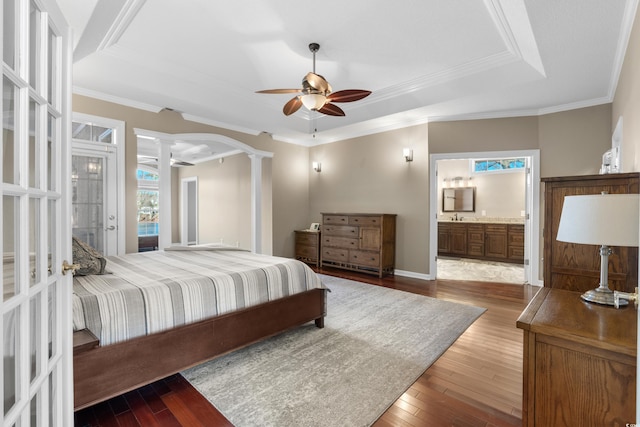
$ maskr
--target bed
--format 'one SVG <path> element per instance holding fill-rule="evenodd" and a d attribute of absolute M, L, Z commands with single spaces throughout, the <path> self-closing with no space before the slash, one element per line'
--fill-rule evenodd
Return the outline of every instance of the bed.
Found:
<path fill-rule="evenodd" d="M 138 253 L 106 258 L 105 274 L 91 274 L 74 277 L 73 307 L 74 335 L 86 334 L 97 337 L 96 342 L 74 347 L 74 408 L 78 410 L 139 387 L 226 353 L 311 321 L 319 328 L 323 328 L 326 311 L 326 290 L 319 278 L 306 264 L 290 259 L 256 254 L 234 248 L 214 246 L 170 248 L 164 251 Z"/>

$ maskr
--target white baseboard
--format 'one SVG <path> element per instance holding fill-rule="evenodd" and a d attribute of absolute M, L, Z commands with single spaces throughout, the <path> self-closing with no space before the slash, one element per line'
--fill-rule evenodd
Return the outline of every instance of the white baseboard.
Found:
<path fill-rule="evenodd" d="M 402 270 L 395 269 L 394 274 L 400 276 L 425 280 L 432 280 L 431 276 L 428 274 Z"/>

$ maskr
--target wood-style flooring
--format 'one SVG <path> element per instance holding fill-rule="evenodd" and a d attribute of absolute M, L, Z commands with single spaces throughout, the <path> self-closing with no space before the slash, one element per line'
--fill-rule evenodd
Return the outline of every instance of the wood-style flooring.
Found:
<path fill-rule="evenodd" d="M 376 427 L 400 426 L 405 427 L 441 426 L 498 427 L 521 426 L 522 373 L 523 334 L 515 325 L 516 320 L 536 291 L 536 287 L 528 286 L 466 281 L 428 281 L 397 276 L 386 277 L 381 279 L 367 275 L 326 268 L 318 272 L 452 301 L 484 307 L 488 310 L 374 423 Z M 75 413 L 75 425 L 88 427 L 107 426 L 199 426 L 224 427 L 233 425 L 185 380 L 178 374 Z"/>

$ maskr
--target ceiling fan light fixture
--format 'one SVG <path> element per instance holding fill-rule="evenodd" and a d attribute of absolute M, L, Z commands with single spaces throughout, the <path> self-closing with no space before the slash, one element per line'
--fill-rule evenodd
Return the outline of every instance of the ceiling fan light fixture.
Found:
<path fill-rule="evenodd" d="M 300 97 L 301 101 L 305 107 L 309 110 L 313 111 L 321 109 L 327 101 L 327 99 L 324 95 L 320 94 L 315 94 L 311 93 L 309 94 L 305 94 Z"/>

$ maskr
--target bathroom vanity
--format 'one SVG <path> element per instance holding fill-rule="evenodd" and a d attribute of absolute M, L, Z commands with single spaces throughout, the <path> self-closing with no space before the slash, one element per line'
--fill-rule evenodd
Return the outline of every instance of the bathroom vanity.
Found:
<path fill-rule="evenodd" d="M 438 224 L 438 255 L 456 257 L 477 259 L 520 264 L 524 263 L 524 224 L 520 223 L 504 221 L 460 221 L 440 220 Z"/>

